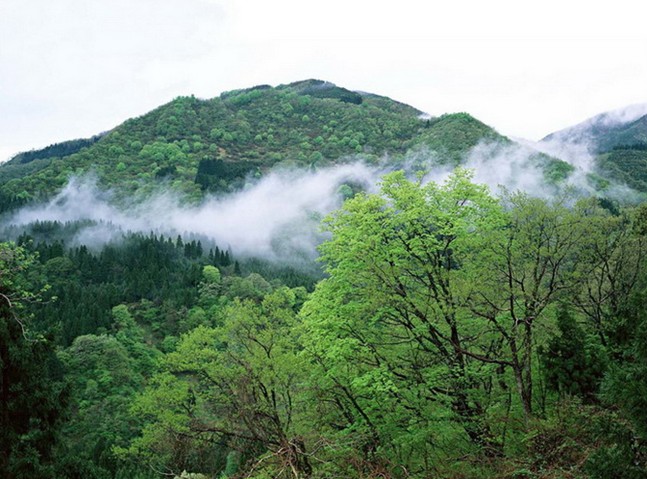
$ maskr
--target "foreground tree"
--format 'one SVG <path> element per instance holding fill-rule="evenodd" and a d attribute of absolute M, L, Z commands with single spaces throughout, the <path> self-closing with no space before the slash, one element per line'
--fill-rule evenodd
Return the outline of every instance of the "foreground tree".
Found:
<path fill-rule="evenodd" d="M 566 200 L 547 201 L 516 193 L 500 201 L 490 196 L 485 187 L 471 183 L 469 173 L 458 169 L 443 185 L 412 183 L 401 173 L 389 174 L 383 181 L 381 195 L 358 196 L 329 218 L 327 225 L 333 237 L 320 248 L 330 278 L 322 281 L 303 310 L 307 333 L 302 336 L 311 359 L 320 369 L 316 388 L 323 402 L 331 406 L 323 412 L 331 427 L 345 431 L 362 431 L 364 456 L 368 461 L 376 450 L 388 451 L 390 461 L 428 470 L 425 461 L 433 455 L 440 442 L 453 435 L 464 433 L 472 444 L 488 454 L 501 454 L 507 425 L 493 430 L 492 414 L 503 414 L 505 425 L 517 410 L 527 429 L 537 404 L 534 394 L 538 346 L 558 330 L 557 315 L 561 302 L 568 302 L 595 279 L 590 277 L 600 260 L 590 252 L 604 233 L 598 232 L 600 225 L 616 222 L 592 201 L 567 205 Z M 618 257 L 640 259 L 640 253 L 630 249 L 635 242 L 624 245 L 626 252 Z M 618 296 L 618 286 L 607 286 Z"/>
<path fill-rule="evenodd" d="M 645 263 L 647 256 L 647 205 L 642 205 L 634 209 L 613 214 L 596 209 L 595 214 L 589 209 L 589 216 L 591 223 L 586 239 L 582 243 L 587 260 L 580 274 L 581 285 L 573 296 L 573 302 L 577 308 L 590 322 L 602 345 L 606 347 L 617 341 L 626 341 L 627 328 L 619 327 L 617 319 L 628 315 L 627 307 L 643 285 L 640 281 L 644 279 Z"/>
<path fill-rule="evenodd" d="M 538 328 L 551 328 L 555 322 L 555 312 L 553 306 L 559 301 L 574 295 L 579 284 L 581 270 L 586 259 L 583 255 L 583 244 L 592 232 L 591 221 L 579 208 L 569 208 L 558 201 L 551 203 L 538 198 L 532 198 L 522 194 L 517 194 L 507 198 L 508 221 L 505 228 L 488 237 L 484 248 L 471 262 L 479 269 L 478 280 L 473 286 L 470 296 L 470 311 L 483 323 L 481 328 L 494 330 L 493 341 L 481 345 L 488 348 L 488 360 L 512 371 L 515 385 L 526 420 L 533 414 L 533 365 L 536 360 L 536 332 Z"/>
<path fill-rule="evenodd" d="M 222 324 L 215 328 L 200 326 L 183 336 L 176 350 L 163 359 L 164 370 L 153 379 L 151 386 L 134 405 L 134 412 L 150 421 L 142 436 L 131 444 L 130 453 L 147 459 L 160 471 L 180 473 L 183 469 L 204 472 L 217 472 L 225 467 L 225 456 L 238 457 L 238 462 L 252 459 L 252 468 L 272 467 L 274 477 L 305 477 L 312 471 L 304 439 L 298 432 L 302 424 L 297 417 L 302 413 L 298 395 L 305 369 L 297 360 L 298 344 L 295 339 L 296 322 L 295 309 L 297 294 L 288 288 L 280 287 L 259 301 L 235 299 L 224 311 Z M 256 466 L 254 458 L 262 458 Z"/>
<path fill-rule="evenodd" d="M 412 183 L 401 173 L 389 174 L 382 183 L 382 195 L 359 196 L 345 203 L 344 208 L 329 219 L 327 225 L 333 237 L 320 248 L 330 277 L 321 282 L 302 312 L 309 332 L 303 337 L 312 360 L 321 368 L 320 394 L 331 406 L 330 421 L 343 430 L 362 430 L 366 441 L 363 448 L 367 460 L 377 449 L 390 450 L 392 461 L 428 470 L 434 447 L 441 436 L 465 433 L 472 443 L 495 452 L 496 445 L 484 421 L 483 398 L 478 393 L 481 378 L 491 361 L 475 349 L 475 341 L 480 340 L 472 322 L 465 320 L 466 306 L 475 280 L 473 262 L 489 233 L 504 226 L 505 216 L 497 200 L 489 195 L 486 188 L 472 183 L 466 171 L 458 170 L 444 185 Z"/>
<path fill-rule="evenodd" d="M 7 243 L 0 243 L 0 432 L 0 477 L 25 478 L 53 477 L 51 453 L 56 437 L 57 428 L 66 406 L 67 394 L 63 379 L 63 370 L 48 341 L 27 330 L 25 313 L 22 303 L 36 299 L 25 278 L 26 271 L 34 261 L 23 249 Z"/>

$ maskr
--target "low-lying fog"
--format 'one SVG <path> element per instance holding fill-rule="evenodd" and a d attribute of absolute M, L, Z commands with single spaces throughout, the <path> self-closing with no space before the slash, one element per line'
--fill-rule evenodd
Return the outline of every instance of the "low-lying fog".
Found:
<path fill-rule="evenodd" d="M 181 197 L 169 192 L 159 192 L 142 203 L 130 205 L 126 208 L 116 206 L 109 192 L 101 191 L 91 176 L 72 178 L 62 191 L 48 203 L 24 208 L 6 220 L 4 224 L 25 225 L 37 221 L 72 222 L 87 219 L 95 223 L 81 229 L 72 240 L 72 244 L 84 244 L 96 247 L 119 238 L 126 232 L 158 233 L 168 235 L 192 233 L 210 238 L 223 248 L 231 248 L 236 255 L 260 256 L 271 259 L 287 260 L 296 256 L 314 257 L 323 237 L 319 227 L 322 217 L 339 207 L 344 200 L 340 187 L 344 184 L 360 185 L 364 190 L 375 191 L 381 176 L 394 167 L 387 165 L 367 165 L 358 159 L 345 164 L 312 171 L 299 170 L 271 172 L 259 180 L 250 183 L 241 191 L 224 196 L 208 196 L 199 206 L 187 206 Z M 541 168 L 535 160 L 538 150 L 570 162 L 576 169 L 560 187 L 569 187 L 581 194 L 594 193 L 587 182 L 587 174 L 591 172 L 593 160 L 585 144 L 556 140 L 542 143 L 479 144 L 469 153 L 464 166 L 474 170 L 474 181 L 487 184 L 495 195 L 502 188 L 524 191 L 531 195 L 546 197 L 556 194 L 558 188 L 545 182 Z M 427 170 L 426 181 L 442 181 L 450 174 L 450 167 L 439 167 L 433 152 L 418 150 L 408 154 L 400 164 L 406 171 Z M 631 193 L 627 187 L 617 186 L 604 194 L 622 196 Z"/>

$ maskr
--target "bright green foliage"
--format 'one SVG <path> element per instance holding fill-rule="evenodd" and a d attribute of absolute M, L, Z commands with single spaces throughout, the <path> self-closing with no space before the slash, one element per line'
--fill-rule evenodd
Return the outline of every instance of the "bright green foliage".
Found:
<path fill-rule="evenodd" d="M 297 359 L 297 343 L 295 339 L 295 292 L 283 286 L 264 296 L 260 302 L 235 299 L 224 311 L 222 324 L 214 328 L 200 326 L 183 336 L 175 351 L 166 355 L 163 363 L 164 371 L 154 377 L 151 385 L 135 404 L 132 412 L 147 418 L 150 422 L 144 429 L 142 437 L 132 443 L 130 453 L 145 457 L 177 472 L 184 469 L 204 471 L 223 467 L 222 463 L 211 464 L 198 456 L 186 455 L 185 451 L 206 451 L 213 443 L 227 447 L 211 454 L 224 454 L 229 450 L 241 450 L 247 457 L 266 452 L 274 456 L 270 464 L 278 461 L 303 472 L 310 470 L 304 444 L 297 434 L 298 420 L 301 409 L 298 393 L 305 370 Z"/>
<path fill-rule="evenodd" d="M 594 301 L 604 323 L 619 312 L 614 302 L 636 290 L 634 279 L 640 276 L 642 241 L 629 233 L 629 224 L 588 200 L 573 206 L 516 195 L 506 198 L 502 205 L 459 170 L 445 185 L 411 183 L 400 172 L 385 177 L 381 195 L 358 195 L 326 221 L 333 237 L 320 248 L 330 277 L 322 281 L 303 309 L 305 353 L 319 371 L 312 378 L 321 418 L 337 441 L 353 437 L 351 450 L 368 464 L 402 464 L 410 471 L 428 471 L 434 461 L 448 453 L 442 446 L 448 441 L 455 445 L 450 456 L 470 451 L 469 443 L 486 454 L 500 454 L 522 438 L 521 431 L 530 428 L 538 409 L 545 412 L 546 391 L 535 391 L 542 384 L 537 361 L 538 346 L 549 344 L 550 358 L 543 365 L 550 384 L 566 394 L 581 395 L 585 400 L 594 401 L 605 366 L 596 324 L 588 313 Z M 582 339 L 573 324 L 555 317 L 560 304 L 569 301 L 581 309 Z M 635 263 L 616 270 L 621 259 Z M 561 339 L 554 332 L 561 328 Z"/>
<path fill-rule="evenodd" d="M 509 369 L 513 373 L 514 383 L 527 420 L 532 414 L 535 404 L 533 390 L 536 345 L 542 341 L 536 335 L 538 329 L 549 329 L 553 322 L 555 305 L 567 295 L 574 294 L 578 285 L 578 269 L 582 260 L 581 247 L 590 230 L 587 220 L 578 210 L 568 208 L 559 202 L 550 203 L 518 193 L 507 199 L 510 209 L 507 227 L 486 240 L 484 249 L 472 261 L 478 269 L 477 278 L 472 295 L 470 309 L 483 328 L 491 328 L 495 333 L 482 347 L 482 353 L 503 369 Z"/>
<path fill-rule="evenodd" d="M 215 266 L 211 265 L 207 265 L 203 268 L 203 272 L 202 272 L 205 283 L 211 285 L 216 285 L 220 283 L 221 279 L 221 275 L 219 270 Z"/>
<path fill-rule="evenodd" d="M 439 451 L 435 448 L 442 437 L 457 437 L 462 431 L 476 444 L 487 444 L 490 439 L 479 418 L 482 404 L 468 393 L 478 385 L 478 369 L 472 366 L 466 353 L 476 332 L 462 317 L 461 309 L 469 298 L 472 275 L 469 260 L 481 248 L 488 232 L 502 227 L 505 216 L 497 201 L 485 189 L 470 182 L 468 173 L 459 170 L 443 185 L 410 183 L 401 172 L 384 177 L 382 195 L 358 196 L 346 202 L 343 209 L 328 220 L 327 224 L 334 237 L 320 248 L 330 277 L 320 283 L 303 311 L 308 333 L 303 337 L 309 354 L 320 368 L 317 384 L 326 404 L 337 405 L 325 412 L 327 420 L 356 439 L 368 460 L 379 449 L 394 463 L 403 464 L 410 470 L 426 469 Z"/>
<path fill-rule="evenodd" d="M 628 306 L 644 286 L 642 281 L 645 271 L 645 258 L 647 254 L 647 238 L 645 234 L 645 206 L 640 206 L 628 212 L 590 207 L 585 203 L 582 213 L 586 215 L 588 224 L 585 237 L 581 243 L 583 264 L 577 277 L 580 287 L 570 299 L 587 321 L 603 346 L 609 346 L 610 342 L 624 342 L 628 333 L 619 319 L 626 316 Z"/>
<path fill-rule="evenodd" d="M 5 208 L 16 206 L 26 199 L 43 199 L 61 188 L 71 176 L 91 172 L 97 176 L 100 186 L 110 187 L 123 198 L 142 197 L 159 187 L 184 193 L 192 201 L 199 200 L 204 191 L 229 191 L 241 187 L 248 175 L 258 176 L 278 164 L 317 168 L 359 156 L 364 160 L 375 161 L 384 155 L 399 158 L 412 148 L 431 150 L 441 163 L 459 164 L 471 148 L 481 141 L 509 142 L 491 128 L 466 114 L 449 114 L 433 120 L 421 120 L 416 109 L 384 97 L 351 92 L 328 83 L 313 80 L 275 87 L 261 87 L 224 93 L 219 98 L 200 100 L 193 97 L 180 97 L 139 118 L 130 119 L 100 138 L 75 141 L 84 148 L 67 148 L 62 144 L 29 154 L 34 160 L 23 163 L 24 154 L 0 167 L 0 198 Z"/>

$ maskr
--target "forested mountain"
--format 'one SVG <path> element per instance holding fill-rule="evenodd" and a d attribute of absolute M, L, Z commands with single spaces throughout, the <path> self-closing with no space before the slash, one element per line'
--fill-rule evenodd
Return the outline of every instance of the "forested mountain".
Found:
<path fill-rule="evenodd" d="M 638 144 L 647 142 L 647 104 L 638 104 L 618 110 L 602 113 L 571 127 L 547 135 L 542 141 L 552 141 L 556 140 L 574 143 L 588 143 L 594 153 L 598 153 L 611 150 L 615 147 Z"/>
<path fill-rule="evenodd" d="M 614 178 L 642 191 L 640 145 L 609 138 L 640 138 L 640 118 L 604 130 L 600 121 L 586 131 L 599 135 L 598 170 L 590 171 L 514 142 L 464 112 L 426 119 L 414 108 L 381 96 L 348 90 L 323 81 L 309 80 L 276 87 L 262 86 L 229 92 L 209 101 L 184 96 L 100 135 L 20 154 L 0 168 L 0 478 L 137 479 L 172 478 L 527 479 L 647 479 L 647 262 L 647 206 L 605 196 Z M 70 177 L 94 174 L 98 187 L 76 188 Z M 493 190 L 476 179 L 500 181 L 509 188 Z M 319 261 L 303 252 L 318 244 Z"/>
<path fill-rule="evenodd" d="M 441 164 L 460 164 L 470 150 L 480 142 L 511 143 L 508 139 L 466 113 L 448 114 L 435 118 L 421 119 L 421 112 L 412 107 L 377 95 L 353 92 L 323 81 L 307 80 L 277 87 L 263 86 L 223 93 L 218 98 L 204 100 L 193 97 L 180 97 L 143 116 L 129 120 L 101 136 L 52 145 L 42 150 L 21 153 L 0 167 L 0 196 L 17 203 L 48 198 L 63 187 L 71 176 L 90 172 L 97 176 L 101 186 L 115 189 L 122 195 L 145 194 L 161 183 L 194 199 L 200 199 L 206 191 L 230 191 L 241 187 L 246 177 L 262 175 L 273 167 L 321 168 L 331 164 L 360 159 L 373 164 L 387 156 L 395 164 L 410 150 L 424 149 Z M 537 155 L 538 161 L 551 170 L 558 165 L 557 160 Z"/>
<path fill-rule="evenodd" d="M 621 110 L 603 113 L 572 127 L 551 134 L 544 138 L 542 142 L 551 142 L 556 141 L 564 143 L 578 144 L 587 147 L 595 157 L 595 164 L 600 174 L 605 177 L 625 184 L 641 192 L 647 192 L 647 105 L 634 105 Z"/>

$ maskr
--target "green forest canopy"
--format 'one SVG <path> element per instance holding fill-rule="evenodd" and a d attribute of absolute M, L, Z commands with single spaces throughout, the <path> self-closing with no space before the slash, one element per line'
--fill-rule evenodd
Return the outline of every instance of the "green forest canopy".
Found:
<path fill-rule="evenodd" d="M 497 199 L 460 168 L 444 184 L 415 182 L 396 172 L 384 177 L 379 194 L 358 194 L 324 221 L 331 238 L 320 247 L 326 276 L 312 289 L 303 276 L 276 267 L 239 261 L 229 253 L 180 238 L 135 235 L 128 241 L 96 251 L 21 237 L 20 245 L 2 244 L 2 389 L 2 428 L 5 433 L 0 462 L 5 477 L 157 477 L 197 472 L 208 477 L 506 478 L 510 477 L 645 478 L 647 337 L 644 311 L 646 207 L 611 208 L 593 198 L 578 200 L 566 196 L 548 201 L 514 193 Z M 30 399 L 47 396 L 41 408 L 28 407 Z M 10 413 L 26 406 L 27 416 Z M 52 365 L 33 371 L 35 362 Z"/>

